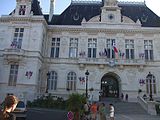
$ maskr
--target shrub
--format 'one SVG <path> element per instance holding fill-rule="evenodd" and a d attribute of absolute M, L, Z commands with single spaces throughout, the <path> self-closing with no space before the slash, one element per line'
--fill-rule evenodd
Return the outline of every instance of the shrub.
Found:
<path fill-rule="evenodd" d="M 28 107 L 33 107 L 46 108 L 50 108 L 61 109 L 65 109 L 66 105 L 66 102 L 62 99 L 64 98 L 57 97 L 57 99 L 53 99 L 53 98 L 50 93 L 48 96 L 43 96 L 34 100 L 33 102 L 28 101 L 27 103 Z"/>
<path fill-rule="evenodd" d="M 86 100 L 85 96 L 81 95 L 77 93 L 73 94 L 70 95 L 68 100 L 67 101 L 67 106 L 68 110 L 70 110 L 74 112 L 75 112 L 78 111 L 76 112 L 80 111 L 83 105 L 83 104 Z"/>

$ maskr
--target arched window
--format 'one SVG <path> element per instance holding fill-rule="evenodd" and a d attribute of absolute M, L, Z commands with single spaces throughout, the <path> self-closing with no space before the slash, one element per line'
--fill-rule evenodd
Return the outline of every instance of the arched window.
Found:
<path fill-rule="evenodd" d="M 149 73 L 146 78 L 146 92 L 149 94 L 156 94 L 156 80 L 154 75 L 149 72 Z"/>
<path fill-rule="evenodd" d="M 69 72 L 67 76 L 67 89 L 70 90 L 76 90 L 76 78 L 77 80 L 76 73 L 74 72 Z"/>
<path fill-rule="evenodd" d="M 56 90 L 57 88 L 57 79 L 58 77 L 56 72 L 55 71 L 51 71 L 50 74 L 48 81 L 48 89 L 51 90 Z"/>

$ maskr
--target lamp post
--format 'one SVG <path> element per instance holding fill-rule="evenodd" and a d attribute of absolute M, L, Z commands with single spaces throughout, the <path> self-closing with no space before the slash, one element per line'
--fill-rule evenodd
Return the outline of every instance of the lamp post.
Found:
<path fill-rule="evenodd" d="M 46 89 L 46 93 L 48 93 L 48 85 L 50 74 L 50 72 L 47 72 L 47 82 Z"/>
<path fill-rule="evenodd" d="M 147 74 L 148 83 L 150 83 L 149 86 L 149 97 L 150 99 L 148 100 L 153 101 L 152 90 L 152 86 L 151 88 L 153 77 L 153 75 L 149 72 L 148 76 Z M 151 84 L 151 85 L 150 86 L 150 84 Z"/>
<path fill-rule="evenodd" d="M 89 72 L 88 69 L 85 73 L 86 77 L 86 98 L 88 98 L 88 80 Z"/>

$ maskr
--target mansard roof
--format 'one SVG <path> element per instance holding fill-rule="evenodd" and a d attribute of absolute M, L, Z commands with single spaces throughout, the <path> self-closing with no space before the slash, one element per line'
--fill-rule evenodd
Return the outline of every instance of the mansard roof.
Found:
<path fill-rule="evenodd" d="M 80 3 L 76 2 L 75 3 L 71 3 L 60 15 L 53 15 L 51 22 L 48 22 L 48 15 L 44 15 L 45 18 L 49 25 L 81 25 L 81 23 L 84 17 L 87 20 L 85 21 L 89 21 L 92 17 L 97 16 L 101 14 L 101 7 L 103 7 L 103 3 L 101 2 L 95 2 L 91 3 L 85 2 L 87 3 L 79 2 Z M 146 3 L 139 3 L 119 2 L 118 5 L 121 9 L 121 12 L 122 16 L 126 16 L 133 20 L 135 22 L 139 19 L 141 22 L 143 27 L 160 27 L 160 17 L 159 17 L 144 4 Z"/>
<path fill-rule="evenodd" d="M 40 5 L 40 2 L 37 0 L 32 0 L 31 12 L 32 11 L 33 11 L 33 15 L 43 15 Z"/>

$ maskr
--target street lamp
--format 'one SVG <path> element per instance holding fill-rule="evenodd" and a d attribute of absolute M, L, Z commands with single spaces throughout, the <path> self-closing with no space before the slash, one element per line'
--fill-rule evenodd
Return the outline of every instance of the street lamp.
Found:
<path fill-rule="evenodd" d="M 46 93 L 48 93 L 48 85 L 50 74 L 50 72 L 47 72 L 47 82 L 46 89 Z"/>
<path fill-rule="evenodd" d="M 149 86 L 149 97 L 150 99 L 148 100 L 153 101 L 152 90 L 152 86 L 151 88 L 153 77 L 153 76 L 149 71 L 149 74 L 147 76 L 148 83 L 150 83 Z M 150 86 L 150 84 L 151 84 L 151 85 Z"/>
<path fill-rule="evenodd" d="M 89 72 L 88 69 L 85 73 L 86 77 L 86 98 L 88 98 L 88 80 Z"/>

